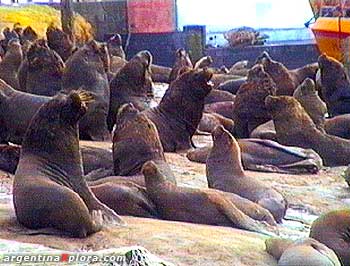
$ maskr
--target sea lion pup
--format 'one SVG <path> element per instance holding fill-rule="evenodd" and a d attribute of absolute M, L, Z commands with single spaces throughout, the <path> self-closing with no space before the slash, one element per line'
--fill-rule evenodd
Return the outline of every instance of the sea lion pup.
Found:
<path fill-rule="evenodd" d="M 153 96 L 153 85 L 150 67 L 152 63 L 152 56 L 149 51 L 141 51 L 132 58 L 115 76 L 110 83 L 110 97 L 109 110 L 107 119 L 108 129 L 111 131 L 115 123 L 116 115 L 119 109 L 123 104 L 131 102 L 140 111 L 150 108 L 150 103 Z"/>
<path fill-rule="evenodd" d="M 204 106 L 204 99 L 209 94 L 212 89 L 212 85 L 210 81 L 212 73 L 204 68 L 203 70 L 194 70 L 188 71 L 179 76 L 174 82 L 172 82 L 166 92 L 158 106 L 147 110 L 143 111 L 146 115 L 156 126 L 165 152 L 174 152 L 188 149 L 192 147 L 192 137 L 195 133 L 202 117 Z"/>
<path fill-rule="evenodd" d="M 116 34 L 107 40 L 107 46 L 110 57 L 115 56 L 119 57 L 123 59 L 126 59 L 125 53 L 122 46 L 122 39 L 120 35 L 121 34 Z"/>
<path fill-rule="evenodd" d="M 268 96 L 265 101 L 266 106 L 272 115 L 277 135 L 278 142 L 284 145 L 294 146 L 312 149 L 320 155 L 326 166 L 335 166 L 348 165 L 350 162 L 350 141 L 335 136 L 329 135 L 318 130 L 312 120 L 300 104 L 295 98 L 288 96 Z"/>
<path fill-rule="evenodd" d="M 327 133 L 328 134 L 337 136 L 341 138 L 350 139 L 350 114 L 344 114 L 342 115 L 338 115 L 334 117 L 327 119 L 326 119 L 324 128 Z"/>
<path fill-rule="evenodd" d="M 235 133 L 238 138 L 249 138 L 251 132 L 258 126 L 272 119 L 271 116 L 265 106 L 264 101 L 267 96 L 276 94 L 276 84 L 269 75 L 264 70 L 262 64 L 257 64 L 250 69 L 248 75 L 247 82 L 240 87 L 237 93 L 234 105 L 233 115 L 233 119 L 235 123 Z"/>
<path fill-rule="evenodd" d="M 28 51 L 25 59 L 22 63 L 18 75 L 20 82 L 21 90 L 30 93 L 41 95 L 49 96 L 53 96 L 57 94 L 62 88 L 62 78 L 65 65 L 60 56 L 53 50 L 48 47 L 46 41 L 42 40 L 38 40 L 31 45 Z"/>
<path fill-rule="evenodd" d="M 113 131 L 113 148 L 114 174 L 120 176 L 129 176 L 139 174 L 144 163 L 150 160 L 157 162 L 161 161 L 166 162 L 162 145 L 155 125 L 145 114 L 140 112 L 130 103 L 122 106 L 118 112 L 117 117 L 116 124 Z"/>
<path fill-rule="evenodd" d="M 176 79 L 179 75 L 180 70 L 185 67 L 188 67 L 189 69 L 193 69 L 193 65 L 189 56 L 185 49 L 181 48 L 175 51 L 175 61 L 170 74 L 169 78 L 168 83 L 170 83 Z"/>
<path fill-rule="evenodd" d="M 319 74 L 319 79 L 317 80 L 317 84 L 322 87 L 320 89 L 322 99 L 324 100 L 327 106 L 328 110 L 330 116 L 336 116 L 341 114 L 350 113 L 350 107 L 349 103 L 350 99 L 350 81 L 345 68 L 342 63 L 335 59 L 326 55 L 327 54 L 323 54 L 319 56 L 318 61 L 320 69 Z"/>
<path fill-rule="evenodd" d="M 321 216 L 316 220 L 313 223 L 310 230 L 310 237 L 315 239 L 324 244 L 335 252 L 340 260 L 343 266 L 350 266 L 350 226 L 350 213 L 349 209 L 340 210 L 332 211 Z"/>
<path fill-rule="evenodd" d="M 15 39 L 11 39 L 8 43 L 6 52 L 4 56 L 4 57 L 0 63 L 0 79 L 4 80 L 7 83 L 11 86 L 16 89 L 19 88 L 19 84 L 17 74 L 17 72 L 19 68 L 23 58 L 23 55 L 21 47 L 19 40 Z"/>
<path fill-rule="evenodd" d="M 46 33 L 46 35 L 49 47 L 57 52 L 63 60 L 63 61 L 67 61 L 70 56 L 72 55 L 75 48 L 74 45 L 73 40 L 70 39 L 70 36 L 52 24 L 47 28 Z"/>
<path fill-rule="evenodd" d="M 161 218 L 166 220 L 170 220 L 195 223 L 212 225 L 227 226 L 258 232 L 266 232 L 270 227 L 265 224 L 259 222 L 252 219 L 237 208 L 230 200 L 225 197 L 223 192 L 211 189 L 203 189 L 183 187 L 179 187 L 168 181 L 166 176 L 163 175 L 156 163 L 149 161 L 144 164 L 142 171 L 145 178 L 147 193 L 154 203 Z"/>
<path fill-rule="evenodd" d="M 62 81 L 63 90 L 67 92 L 82 88 L 94 94 L 95 101 L 92 103 L 84 117 L 79 121 L 80 138 L 84 139 L 105 141 L 111 139 L 110 133 L 108 132 L 107 125 L 107 116 L 109 108 L 110 90 L 107 75 L 110 65 L 109 57 L 106 45 L 98 43 L 93 40 L 87 43 L 76 51 L 66 62 L 66 67 L 63 74 Z"/>
<path fill-rule="evenodd" d="M 305 78 L 310 78 L 315 79 L 318 68 L 318 64 L 310 64 L 300 68 L 292 70 L 287 69 L 283 64 L 279 62 L 272 59 L 269 54 L 265 50 L 257 59 L 257 63 L 261 63 L 264 67 L 264 69 L 272 78 L 276 84 L 277 90 L 276 95 L 287 95 L 291 96 L 296 88 L 302 83 Z"/>
<path fill-rule="evenodd" d="M 85 92 L 72 91 L 69 95 L 59 94 L 42 106 L 33 118 L 27 131 L 22 146 L 19 164 L 16 172 L 13 187 L 13 197 L 15 210 L 18 221 L 24 226 L 32 229 L 51 228 L 57 229 L 74 237 L 84 237 L 101 230 L 101 219 L 111 222 L 121 222 L 120 217 L 112 210 L 98 200 L 88 187 L 83 177 L 81 153 L 79 149 L 78 128 L 78 121 L 86 112 L 86 103 L 92 100 L 91 96 Z"/>
<path fill-rule="evenodd" d="M 275 258 L 278 262 L 278 266 L 342 266 L 334 251 L 330 249 L 325 245 L 312 238 L 307 238 L 295 242 L 287 240 L 281 239 L 269 239 L 265 241 L 266 247 L 267 252 Z"/>
<path fill-rule="evenodd" d="M 206 166 L 207 179 L 209 187 L 212 188 L 228 192 L 234 193 L 259 204 L 271 212 L 277 222 L 281 222 L 286 212 L 287 206 L 287 202 L 281 194 L 275 190 L 265 185 L 260 181 L 252 177 L 246 175 L 243 168 L 241 160 L 241 153 L 240 148 L 237 142 L 228 131 L 225 130 L 222 126 L 218 126 L 212 133 L 213 141 L 214 142 L 213 147 L 207 159 Z"/>
<path fill-rule="evenodd" d="M 325 103 L 321 99 L 318 95 L 316 88 L 315 83 L 312 79 L 306 78 L 300 86 L 294 91 L 293 96 L 295 98 L 298 100 L 315 124 L 318 129 L 324 131 L 325 120 L 325 116 L 327 112 L 327 107 Z"/>

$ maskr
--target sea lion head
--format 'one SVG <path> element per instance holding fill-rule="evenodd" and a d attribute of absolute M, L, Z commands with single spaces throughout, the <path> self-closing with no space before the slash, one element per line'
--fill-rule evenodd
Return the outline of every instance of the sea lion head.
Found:
<path fill-rule="evenodd" d="M 25 41 L 29 41 L 34 42 L 37 38 L 38 40 L 38 36 L 37 34 L 31 26 L 27 26 L 23 31 L 21 39 L 22 43 Z"/>
<path fill-rule="evenodd" d="M 136 109 L 132 103 L 128 103 L 123 105 L 119 108 L 119 109 L 117 113 L 116 125 L 121 126 L 122 126 L 129 121 L 135 118 L 137 114 L 141 113 Z"/>
<path fill-rule="evenodd" d="M 114 34 L 107 42 L 107 47 L 109 52 L 111 56 L 116 56 L 125 59 L 125 53 L 122 46 L 122 39 L 120 35 L 121 34 Z"/>
<path fill-rule="evenodd" d="M 11 39 L 8 43 L 8 45 L 7 50 L 10 51 L 16 52 L 19 51 L 21 52 L 22 50 L 22 48 L 19 40 L 17 39 Z"/>
<path fill-rule="evenodd" d="M 247 82 L 253 82 L 258 84 L 258 88 L 266 91 L 270 95 L 276 95 L 277 89 L 276 84 L 273 80 L 271 76 L 265 71 L 263 65 L 261 64 L 255 64 L 248 72 Z"/>
<path fill-rule="evenodd" d="M 63 71 L 65 67 L 64 63 L 60 56 L 53 50 L 49 48 L 45 40 L 37 40 L 30 46 L 27 52 L 27 57 L 29 70 L 39 70 L 50 73 L 54 76 L 62 77 Z"/>
<path fill-rule="evenodd" d="M 293 98 L 288 96 L 267 96 L 265 99 L 265 105 L 268 111 L 272 114 L 277 114 L 289 109 L 289 108 L 293 109 L 295 105 L 295 104 L 299 103 Z"/>
<path fill-rule="evenodd" d="M 296 90 L 293 95 L 294 97 L 299 96 L 316 95 L 317 95 L 317 91 L 316 88 L 315 83 L 312 79 L 308 78 L 306 78 L 303 82 Z"/>
<path fill-rule="evenodd" d="M 238 145 L 236 142 L 227 130 L 221 125 L 215 127 L 215 129 L 211 132 L 214 146 L 224 147 L 231 146 L 232 144 L 236 144 Z"/>
<path fill-rule="evenodd" d="M 110 69 L 110 59 L 107 47 L 105 44 L 96 42 L 95 40 L 91 40 L 82 48 L 89 62 L 94 64 L 96 65 L 98 69 L 102 67 L 106 73 L 108 73 Z"/>
<path fill-rule="evenodd" d="M 184 73 L 177 78 L 174 82 L 174 84 L 182 83 L 184 85 L 183 86 L 187 87 L 187 91 L 190 93 L 191 97 L 198 100 L 199 99 L 203 99 L 209 94 L 213 87 L 213 83 L 211 81 L 212 75 L 213 77 L 213 72 L 206 68 L 198 70 L 191 70 Z"/>
<path fill-rule="evenodd" d="M 61 57 L 65 62 L 73 52 L 74 48 L 74 44 L 73 40 L 71 40 L 70 36 L 52 24 L 50 24 L 46 31 L 46 35 L 48 42 L 49 47 L 57 52 Z"/>
<path fill-rule="evenodd" d="M 193 65 L 190 58 L 188 53 L 187 53 L 185 49 L 181 48 L 175 52 L 176 59 L 175 60 L 175 65 L 184 66 L 188 66 L 192 68 L 193 68 Z"/>
<path fill-rule="evenodd" d="M 160 183 L 166 182 L 167 180 L 166 176 L 162 174 L 162 173 L 157 165 L 157 163 L 151 160 L 152 161 L 147 161 L 143 166 L 141 171 L 145 178 L 145 180 L 147 188 Z"/>

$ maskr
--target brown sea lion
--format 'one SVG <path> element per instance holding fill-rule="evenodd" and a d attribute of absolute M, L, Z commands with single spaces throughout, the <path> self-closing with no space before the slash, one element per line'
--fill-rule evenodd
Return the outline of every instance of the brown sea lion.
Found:
<path fill-rule="evenodd" d="M 267 96 L 276 94 L 276 85 L 270 76 L 264 70 L 263 66 L 261 64 L 257 64 L 249 70 L 247 81 L 246 83 L 242 84 L 237 93 L 234 105 L 233 114 L 233 119 L 235 123 L 235 133 L 238 138 L 248 138 L 253 130 L 258 126 L 272 119 L 271 116 L 265 106 L 264 100 Z"/>
<path fill-rule="evenodd" d="M 209 104 L 205 104 L 204 109 L 205 112 L 210 113 L 216 113 L 222 116 L 232 120 L 234 119 L 234 113 L 233 115 L 234 106 L 234 102 L 232 101 L 227 101 L 223 102 L 217 102 Z"/>
<path fill-rule="evenodd" d="M 326 245 L 326 246 L 334 251 L 340 260 L 343 266 L 350 266 L 350 213 L 349 209 L 344 210 L 339 210 L 330 212 L 323 215 L 313 222 L 310 231 L 310 237 L 311 237 Z"/>
<path fill-rule="evenodd" d="M 179 187 L 167 181 L 167 177 L 163 175 L 156 163 L 149 161 L 143 166 L 142 171 L 145 178 L 147 193 L 155 204 L 161 219 L 195 223 L 234 227 L 262 233 L 266 232 L 266 229 L 271 229 L 271 227 L 252 219 L 241 211 L 227 198 L 223 192 L 211 189 L 202 189 L 183 187 Z"/>
<path fill-rule="evenodd" d="M 19 70 L 18 77 L 20 82 L 21 90 L 30 93 L 48 96 L 53 96 L 57 94 L 62 88 L 62 80 L 63 72 L 65 65 L 60 56 L 53 50 L 48 47 L 46 41 L 42 40 L 38 40 L 31 45 L 28 51 L 25 59 L 22 63 Z"/>
<path fill-rule="evenodd" d="M 328 134 L 337 136 L 342 138 L 349 139 L 350 139 L 350 114 L 344 114 L 342 115 L 338 115 L 334 117 L 327 119 L 326 119 L 324 128 L 327 133 Z"/>
<path fill-rule="evenodd" d="M 234 102 L 235 100 L 235 95 L 231 94 L 231 93 L 214 89 L 208 94 L 208 95 L 205 99 L 205 104 L 210 104 L 218 102 Z"/>
<path fill-rule="evenodd" d="M 276 95 L 293 95 L 294 90 L 302 83 L 305 78 L 310 78 L 315 79 L 318 68 L 317 63 L 313 64 L 310 64 L 300 68 L 292 70 L 287 69 L 282 63 L 277 61 L 273 60 L 267 52 L 264 52 L 258 57 L 257 62 L 262 64 L 264 66 L 264 70 L 270 75 L 276 84 L 277 89 Z"/>
<path fill-rule="evenodd" d="M 244 169 L 257 171 L 272 172 L 295 174 L 310 173 L 316 174 L 323 166 L 321 157 L 315 151 L 294 147 L 289 147 L 281 145 L 274 141 L 257 139 L 239 139 L 238 141 L 242 154 L 242 162 Z M 206 163 L 207 158 L 212 148 L 211 146 L 208 147 L 198 148 L 187 153 L 187 158 L 192 161 L 202 163 Z"/>
<path fill-rule="evenodd" d="M 189 67 L 187 68 L 192 69 L 193 67 L 193 65 L 189 56 L 185 49 L 181 48 L 175 52 L 175 61 L 170 74 L 169 78 L 168 83 L 170 83 L 176 79 L 179 75 L 179 71 L 184 67 Z"/>
<path fill-rule="evenodd" d="M 10 41 L 9 41 L 6 52 L 4 56 L 4 57 L 0 63 L 0 79 L 4 80 L 7 83 L 14 88 L 17 89 L 19 88 L 19 84 L 17 74 L 17 72 L 19 68 L 23 58 L 23 55 L 21 47 L 19 40 L 15 39 L 14 39 Z"/>
<path fill-rule="evenodd" d="M 267 108 L 273 117 L 273 119 L 277 135 L 278 142 L 284 145 L 295 146 L 314 150 L 321 156 L 326 166 L 335 166 L 348 165 L 350 162 L 350 141 L 324 133 L 317 129 L 314 123 L 298 101 L 294 98 L 289 96 L 268 96 L 265 101 Z"/>
<path fill-rule="evenodd" d="M 243 77 L 235 75 L 227 74 L 220 74 L 222 73 L 215 74 L 214 72 L 212 81 L 214 85 L 215 90 L 218 87 L 225 82 L 233 80 L 236 80 L 241 78 Z"/>
<path fill-rule="evenodd" d="M 83 88 L 94 94 L 95 101 L 89 107 L 88 111 L 80 121 L 79 123 L 80 137 L 84 139 L 93 140 L 110 140 L 111 138 L 107 128 L 107 123 L 106 123 L 109 106 L 110 92 L 107 74 L 109 71 L 110 64 L 109 57 L 106 45 L 95 42 L 97 41 L 92 40 L 79 49 L 67 60 L 62 79 L 62 89 L 67 92 L 78 89 Z"/>
<path fill-rule="evenodd" d="M 249 63 L 248 60 L 242 60 L 237 62 L 230 67 L 228 74 L 242 76 L 247 76 L 248 74 L 249 69 L 248 64 Z"/>
<path fill-rule="evenodd" d="M 236 94 L 241 85 L 245 83 L 247 80 L 247 78 L 246 77 L 240 78 L 232 80 L 229 80 L 222 83 L 217 87 L 215 88 L 218 90 L 225 91 L 229 92 L 233 94 Z"/>
<path fill-rule="evenodd" d="M 212 73 L 204 68 L 203 70 L 193 70 L 186 72 L 181 75 L 173 82 L 170 85 L 158 106 L 147 110 L 143 111 L 146 115 L 156 126 L 165 152 L 173 152 L 188 149 L 192 147 L 192 143 L 191 139 L 196 131 L 202 117 L 204 106 L 204 99 L 210 92 L 212 88 L 212 85 L 210 81 Z"/>
<path fill-rule="evenodd" d="M 340 262 L 333 250 L 330 249 L 325 245 L 312 238 L 308 238 L 306 239 L 302 239 L 295 242 L 289 240 L 277 239 L 268 239 L 265 243 L 267 252 L 273 256 L 278 262 L 278 266 L 341 266 Z"/>
<path fill-rule="evenodd" d="M 122 46 L 122 39 L 120 35 L 121 34 L 116 34 L 107 40 L 107 46 L 110 57 L 115 56 L 119 57 L 123 59 L 126 59 L 126 56 Z"/>
<path fill-rule="evenodd" d="M 157 129 L 153 122 L 143 113 L 141 113 L 130 103 L 122 106 L 118 112 L 117 117 L 116 124 L 113 131 L 113 147 L 114 175 L 127 176 L 139 174 L 144 163 L 150 160 L 161 161 L 165 162 L 165 158 L 162 145 L 158 133 Z"/>
<path fill-rule="evenodd" d="M 111 131 L 115 123 L 116 115 L 119 109 L 123 104 L 131 102 L 138 110 L 144 110 L 150 108 L 150 104 L 153 97 L 153 84 L 150 72 L 150 67 L 152 63 L 152 55 L 147 51 L 141 51 L 132 58 L 115 76 L 110 83 L 110 100 L 107 120 L 108 128 Z"/>
<path fill-rule="evenodd" d="M 137 217 L 154 218 L 158 217 L 158 213 L 154 204 L 149 198 L 145 188 L 134 183 L 129 181 L 121 180 L 118 182 L 109 182 L 94 186 L 90 186 L 91 190 L 99 200 L 120 215 L 134 216 Z"/>
<path fill-rule="evenodd" d="M 49 47 L 57 52 L 63 60 L 63 61 L 67 61 L 69 57 L 73 54 L 73 52 L 75 49 L 74 45 L 73 40 L 70 39 L 70 36 L 52 24 L 47 28 L 46 33 L 46 35 Z"/>
<path fill-rule="evenodd" d="M 211 133 L 215 128 L 217 126 L 221 125 L 227 130 L 231 133 L 234 134 L 234 124 L 233 120 L 224 117 L 218 114 L 214 113 L 203 113 L 202 119 L 201 120 L 198 126 L 198 130 L 202 132 L 206 132 Z"/>
<path fill-rule="evenodd" d="M 201 58 L 194 64 L 194 69 L 198 69 L 208 67 L 213 63 L 213 60 L 211 56 L 205 56 Z"/>
<path fill-rule="evenodd" d="M 39 108 L 43 104 L 49 101 L 50 97 L 35 95 L 17 91 L 4 82 L 0 78 L 0 120 L 1 124 L 0 133 L 0 142 L 4 143 L 6 142 L 10 142 L 18 144 L 21 144 L 23 137 L 30 122 L 32 118 Z"/>
<path fill-rule="evenodd" d="M 342 63 L 335 59 L 324 54 L 322 54 L 318 59 L 320 70 L 319 75 L 318 85 L 321 86 L 320 90 L 321 96 L 327 105 L 328 111 L 330 116 L 336 116 L 341 114 L 350 113 L 350 80 L 346 71 Z"/>
<path fill-rule="evenodd" d="M 325 120 L 325 116 L 327 112 L 327 107 L 325 103 L 321 99 L 318 95 L 316 88 L 315 83 L 312 79 L 306 78 L 303 82 L 294 92 L 293 97 L 297 99 L 303 107 L 315 124 L 318 129 L 324 131 Z"/>
<path fill-rule="evenodd" d="M 259 204 L 271 212 L 277 222 L 281 222 L 286 212 L 287 207 L 287 203 L 283 196 L 274 189 L 269 187 L 253 177 L 246 175 L 243 168 L 241 160 L 241 153 L 240 148 L 237 142 L 228 131 L 225 130 L 222 126 L 218 126 L 212 133 L 213 141 L 214 142 L 213 147 L 207 159 L 206 166 L 207 179 L 209 187 L 220 190 L 237 194 Z"/>
<path fill-rule="evenodd" d="M 276 131 L 274 125 L 273 120 L 271 120 L 255 128 L 250 134 L 250 138 L 260 139 L 264 139 L 271 140 L 277 142 L 277 140 Z"/>
<path fill-rule="evenodd" d="M 34 29 L 30 26 L 27 26 L 23 31 L 20 37 L 22 46 L 26 41 L 28 41 L 33 42 L 38 39 L 38 36 Z"/>
<path fill-rule="evenodd" d="M 42 106 L 33 118 L 23 141 L 20 160 L 15 176 L 13 187 L 13 197 L 16 216 L 19 222 L 26 227 L 33 229 L 54 228 L 64 232 L 74 237 L 84 237 L 101 230 L 101 220 L 121 222 L 120 217 L 112 210 L 98 200 L 87 186 L 82 173 L 82 161 L 79 149 L 78 130 L 78 121 L 86 112 L 86 102 L 91 101 L 91 95 L 84 92 L 77 92 L 73 91 L 68 95 L 59 94 Z"/>

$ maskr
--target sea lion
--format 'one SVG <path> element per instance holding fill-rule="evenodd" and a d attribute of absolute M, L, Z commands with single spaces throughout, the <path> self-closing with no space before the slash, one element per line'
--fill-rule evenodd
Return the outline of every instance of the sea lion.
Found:
<path fill-rule="evenodd" d="M 212 133 L 213 141 L 213 147 L 207 159 L 206 166 L 206 173 L 209 187 L 220 190 L 237 194 L 259 204 L 271 212 L 277 222 L 281 222 L 286 212 L 287 207 L 287 203 L 283 196 L 274 189 L 269 187 L 253 177 L 247 175 L 244 171 L 241 160 L 241 153 L 240 148 L 237 142 L 228 131 L 227 131 L 221 126 L 217 126 Z"/>
<path fill-rule="evenodd" d="M 222 91 L 215 89 L 213 89 L 208 95 L 205 99 L 205 104 L 210 104 L 218 102 L 234 102 L 235 100 L 235 95 L 232 94 L 228 92 Z"/>
<path fill-rule="evenodd" d="M 334 117 L 327 119 L 326 119 L 324 128 L 327 133 L 328 134 L 337 136 L 341 138 L 350 139 L 350 114 L 344 114 L 342 115 L 338 115 Z"/>
<path fill-rule="evenodd" d="M 335 59 L 324 54 L 319 56 L 318 61 L 320 69 L 319 74 L 318 85 L 321 86 L 320 91 L 322 99 L 324 100 L 328 108 L 328 112 L 331 117 L 336 116 L 341 114 L 350 113 L 350 107 L 349 103 L 350 99 L 350 81 L 345 69 L 342 63 Z"/>
<path fill-rule="evenodd" d="M 335 166 L 348 165 L 350 162 L 350 141 L 324 133 L 317 129 L 314 123 L 298 101 L 294 98 L 289 96 L 268 96 L 265 101 L 266 106 L 273 118 L 274 123 L 277 135 L 278 142 L 284 145 L 294 146 L 316 150 L 315 151 L 320 155 L 326 166 Z"/>
<path fill-rule="evenodd" d="M 202 117 L 204 106 L 204 99 L 209 94 L 212 89 L 212 85 L 210 81 L 212 73 L 204 68 L 203 70 L 194 70 L 188 71 L 179 76 L 174 82 L 172 82 L 166 92 L 158 106 L 147 110 L 143 111 L 146 115 L 156 126 L 165 152 L 173 152 L 188 149 L 192 147 L 192 143 L 191 138 L 195 133 Z"/>
<path fill-rule="evenodd" d="M 273 120 L 271 120 L 261 125 L 260 125 L 253 130 L 250 134 L 250 138 L 260 139 L 264 139 L 271 140 L 277 142 L 276 130 L 275 129 L 274 125 Z"/>
<path fill-rule="evenodd" d="M 202 119 L 201 120 L 198 126 L 198 130 L 202 132 L 206 132 L 211 133 L 215 128 L 217 126 L 221 125 L 227 130 L 231 133 L 234 134 L 234 124 L 233 120 L 224 117 L 218 114 L 214 113 L 203 113 Z"/>
<path fill-rule="evenodd" d="M 26 26 L 28 27 L 25 27 L 20 37 L 22 46 L 26 41 L 28 41 L 33 42 L 38 39 L 38 36 L 34 29 L 30 26 Z"/>
<path fill-rule="evenodd" d="M 213 60 L 211 56 L 205 56 L 201 58 L 194 64 L 194 69 L 198 69 L 208 67 L 213 63 Z"/>
<path fill-rule="evenodd" d="M 233 80 L 236 80 L 242 78 L 241 76 L 234 75 L 230 74 L 214 73 L 213 76 L 213 80 L 212 80 L 215 89 L 219 87 L 219 86 L 225 82 Z"/>
<path fill-rule="evenodd" d="M 325 103 L 321 99 L 318 95 L 318 93 L 315 86 L 315 82 L 310 78 L 306 78 L 300 86 L 294 91 L 293 96 L 295 98 L 298 100 L 315 124 L 318 129 L 324 131 L 325 120 L 325 116 L 327 112 L 327 107 Z"/>
<path fill-rule="evenodd" d="M 224 102 L 217 102 L 209 104 L 205 104 L 204 109 L 205 112 L 210 113 L 216 113 L 226 118 L 233 120 L 234 118 L 234 112 L 233 114 L 234 106 L 234 101 L 226 101 Z"/>
<path fill-rule="evenodd" d="M 90 187 L 95 196 L 103 203 L 120 215 L 125 215 L 130 216 L 150 218 L 157 218 L 158 214 L 156 208 L 154 204 L 149 198 L 144 187 L 140 186 L 135 183 L 128 181 L 124 180 L 120 180 L 117 182 L 108 182 L 93 186 Z"/>
<path fill-rule="evenodd" d="M 341 210 L 332 211 L 323 215 L 313 222 L 310 231 L 310 237 L 311 237 L 326 245 L 326 246 L 334 251 L 340 260 L 343 266 L 350 266 L 350 233 L 349 229 L 350 221 L 350 211 L 347 209 Z"/>
<path fill-rule="evenodd" d="M 238 142 L 241 150 L 243 169 L 258 171 L 283 173 L 296 174 L 310 173 L 315 174 L 323 167 L 322 160 L 318 154 L 312 150 L 307 150 L 300 148 L 283 146 L 274 141 L 257 139 L 239 139 Z M 187 158 L 192 161 L 202 163 L 206 163 L 207 158 L 212 148 L 211 146 L 208 147 L 198 148 L 187 153 Z"/>
<path fill-rule="evenodd" d="M 142 172 L 145 178 L 147 193 L 156 206 L 158 213 L 162 219 L 187 222 L 214 225 L 227 226 L 244 229 L 257 232 L 266 232 L 266 229 L 272 229 L 271 227 L 252 219 L 241 211 L 227 198 L 223 192 L 211 189 L 203 189 L 184 187 L 179 187 L 167 181 L 167 177 L 163 175 L 156 163 L 149 161 L 143 165 Z"/>
<path fill-rule="evenodd" d="M 235 63 L 230 67 L 228 74 L 236 75 L 241 76 L 247 76 L 248 74 L 249 69 L 248 64 L 249 63 L 248 60 L 243 60 Z"/>
<path fill-rule="evenodd" d="M 247 80 L 247 78 L 245 77 L 231 80 L 228 80 L 220 84 L 216 89 L 218 90 L 225 91 L 229 92 L 233 94 L 236 94 L 241 85 L 245 83 Z"/>
<path fill-rule="evenodd" d="M 276 94 L 276 84 L 265 70 L 261 64 L 256 64 L 249 70 L 248 75 L 247 82 L 240 87 L 237 93 L 234 105 L 233 114 L 233 119 L 235 123 L 235 133 L 238 138 L 249 138 L 251 132 L 258 126 L 272 119 L 271 116 L 265 106 L 264 100 L 267 96 Z"/>
<path fill-rule="evenodd" d="M 303 239 L 293 242 L 293 241 L 278 239 L 268 239 L 265 243 L 267 252 L 273 256 L 278 262 L 278 266 L 341 266 L 340 262 L 333 250 L 330 249 L 325 245 L 312 238 L 306 238 L 308 239 Z"/>
<path fill-rule="evenodd" d="M 132 58 L 115 76 L 110 83 L 110 98 L 109 109 L 107 119 L 108 129 L 111 131 L 115 123 L 116 115 L 119 109 L 123 104 L 131 102 L 140 111 L 150 108 L 151 99 L 153 98 L 153 84 L 150 72 L 150 67 L 152 63 L 152 55 L 147 51 L 141 51 Z"/>
<path fill-rule="evenodd" d="M 67 92 L 78 89 L 83 88 L 94 94 L 95 101 L 89 107 L 88 111 L 80 121 L 79 123 L 80 137 L 84 139 L 93 140 L 110 140 L 110 134 L 107 128 L 107 116 L 109 108 L 110 90 L 106 73 L 108 73 L 110 65 L 109 57 L 106 45 L 97 43 L 96 41 L 92 40 L 87 43 L 76 51 L 66 62 L 66 67 L 63 74 L 62 81 L 62 89 Z"/>
<path fill-rule="evenodd" d="M 17 72 L 19 68 L 23 58 L 23 55 L 21 47 L 19 40 L 15 39 L 13 39 L 8 43 L 6 52 L 4 56 L 4 57 L 0 63 L 0 79 L 4 80 L 7 83 L 14 88 L 17 89 L 19 88 L 19 84 L 17 74 Z"/>
<path fill-rule="evenodd" d="M 114 175 L 129 176 L 139 174 L 144 163 L 150 160 L 159 161 L 165 161 L 165 158 L 162 145 L 158 133 L 157 129 L 153 122 L 143 113 L 139 112 L 131 103 L 125 104 L 119 109 L 117 116 L 116 124 L 113 131 L 113 147 Z"/>
<path fill-rule="evenodd" d="M 181 48 L 175 51 L 175 61 L 170 74 L 169 78 L 168 83 L 170 83 L 176 79 L 179 75 L 179 71 L 184 67 L 188 67 L 189 69 L 193 69 L 193 65 L 189 56 L 185 49 Z"/>
<path fill-rule="evenodd" d="M 121 222 L 120 217 L 112 210 L 98 200 L 87 186 L 82 173 L 82 161 L 79 149 L 78 130 L 78 121 L 86 112 L 86 102 L 91 101 L 91 95 L 84 92 L 71 91 L 69 95 L 59 94 L 42 106 L 33 118 L 27 131 L 22 146 L 20 161 L 15 176 L 13 187 L 13 199 L 17 219 L 23 225 L 31 229 L 52 228 L 57 229 L 74 237 L 84 237 L 101 230 L 101 218 L 107 221 Z"/>
<path fill-rule="evenodd" d="M 295 89 L 303 82 L 305 78 L 315 79 L 318 68 L 317 63 L 313 64 L 309 64 L 300 68 L 295 69 L 291 70 L 287 69 L 281 62 L 276 61 L 271 58 L 269 54 L 265 50 L 257 59 L 257 63 L 261 63 L 264 67 L 264 69 L 272 78 L 276 84 L 277 89 L 276 94 L 279 95 L 289 95 L 289 96 L 293 95 Z"/>
<path fill-rule="evenodd" d="M 24 135 L 27 129 L 32 118 L 39 108 L 43 104 L 49 101 L 50 97 L 35 95 L 18 91 L 17 91 L 0 79 L 0 119 L 1 123 L 0 134 L 0 142 L 2 143 L 11 142 L 17 144 L 21 144 Z"/>
<path fill-rule="evenodd" d="M 20 82 L 21 90 L 30 93 L 41 95 L 49 96 L 53 96 L 57 94 L 62 88 L 62 80 L 63 72 L 65 65 L 60 56 L 53 50 L 48 47 L 46 41 L 42 40 L 38 40 L 31 45 L 27 53 L 26 58 L 21 64 L 20 69 L 18 76 Z"/>
<path fill-rule="evenodd" d="M 122 39 L 120 35 L 121 34 L 115 34 L 107 40 L 107 46 L 110 57 L 115 56 L 122 58 L 122 59 L 126 59 L 126 56 L 122 46 Z"/>
<path fill-rule="evenodd" d="M 73 40 L 70 39 L 70 36 L 52 24 L 49 26 L 46 31 L 46 35 L 49 47 L 54 50 L 59 54 L 63 61 L 67 61 L 68 59 L 73 53 L 75 49 Z"/>

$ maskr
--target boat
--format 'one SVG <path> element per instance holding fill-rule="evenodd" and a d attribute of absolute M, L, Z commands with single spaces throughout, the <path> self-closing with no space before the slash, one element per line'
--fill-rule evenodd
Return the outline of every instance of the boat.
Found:
<path fill-rule="evenodd" d="M 314 35 L 318 47 L 321 53 L 324 53 L 344 63 L 349 62 L 350 58 L 350 8 L 350 0 L 309 0 L 314 15 L 315 21 L 310 27 Z"/>

